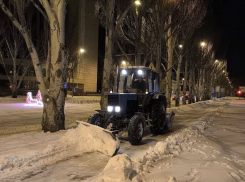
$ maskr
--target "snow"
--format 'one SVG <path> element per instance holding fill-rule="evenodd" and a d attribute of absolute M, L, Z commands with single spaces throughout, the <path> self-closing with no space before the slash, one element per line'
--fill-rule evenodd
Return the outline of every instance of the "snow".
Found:
<path fill-rule="evenodd" d="M 218 146 L 214 147 L 208 143 L 210 143 L 209 138 L 206 137 L 206 130 L 212 127 L 213 123 L 218 115 L 223 112 L 229 103 L 230 102 L 225 102 L 215 109 L 213 114 L 199 118 L 195 123 L 175 134 L 169 136 L 166 140 L 158 142 L 147 150 L 143 156 L 134 157 L 123 154 L 112 158 L 104 169 L 104 172 L 90 181 L 106 181 L 110 182 L 115 181 L 133 181 L 137 182 L 144 181 L 160 182 L 164 181 L 169 182 L 186 181 L 231 181 L 235 180 L 240 182 L 244 181 L 245 173 L 233 165 L 223 161 L 223 159 L 218 156 L 222 154 Z M 240 164 L 243 169 L 245 165 L 244 160 L 238 160 L 235 156 L 234 159 L 226 158 L 228 161 Z M 177 110 L 182 111 L 189 111 L 191 110 L 189 106 L 185 106 Z M 202 106 L 207 104 L 211 104 L 214 102 L 210 101 L 209 102 L 196 104 L 196 106 Z M 168 178 L 166 174 L 173 175 Z M 191 161 L 189 163 L 185 161 Z"/>
<path fill-rule="evenodd" d="M 105 167 L 103 171 L 103 174 L 108 177 L 114 180 L 123 180 L 130 179 L 132 171 L 132 162 L 129 157 L 128 155 L 124 154 L 120 155 L 118 155 L 110 159 L 108 163 Z"/>
<path fill-rule="evenodd" d="M 48 165 L 75 155 L 80 155 L 84 153 L 93 152 L 97 151 L 109 156 L 113 156 L 120 147 L 120 142 L 112 133 L 97 126 L 82 122 L 80 122 L 79 126 L 75 129 L 71 129 L 64 133 L 62 137 L 54 144 L 49 144 L 42 150 L 31 150 L 27 151 L 25 150 L 20 153 L 10 154 L 0 156 L 0 182 L 2 177 L 8 176 L 10 174 L 16 174 L 24 170 L 31 170 L 37 167 Z M 42 133 L 41 137 L 46 137 L 46 135 L 54 135 L 52 134 L 46 134 Z"/>
<path fill-rule="evenodd" d="M 131 158 L 124 154 L 115 156 L 111 159 L 103 170 L 103 174 L 93 180 L 96 181 L 125 181 L 129 180 L 136 181 L 144 181 L 145 175 L 144 173 L 149 173 L 149 168 L 155 165 L 153 164 L 167 157 L 172 156 L 170 157 L 180 156 L 183 151 L 190 151 L 192 150 L 196 152 L 202 152 L 196 150 L 192 148 L 193 143 L 198 141 L 191 139 L 194 137 L 201 137 L 201 135 L 207 127 L 207 121 L 201 121 L 201 122 L 193 126 L 183 130 L 180 133 L 169 136 L 165 141 L 160 141 L 154 146 L 149 148 L 143 156 L 136 158 Z M 174 177 L 169 180 L 172 181 L 176 180 Z"/>
<path fill-rule="evenodd" d="M 120 146 L 120 142 L 117 137 L 107 130 L 103 129 L 100 127 L 92 125 L 88 123 L 82 122 L 80 120 L 78 127 L 75 129 L 71 129 L 66 132 L 65 136 L 60 139 L 61 143 L 68 146 L 69 147 L 75 147 L 77 151 L 85 153 L 86 152 L 92 152 L 96 151 L 100 152 L 109 156 L 113 156 L 117 150 L 119 150 Z"/>
<path fill-rule="evenodd" d="M 109 142 L 105 145 L 113 146 L 110 152 L 98 144 L 98 149 L 95 149 L 93 144 L 87 145 L 89 143 L 94 143 L 93 137 L 97 137 L 96 140 L 100 140 L 101 133 L 91 132 L 87 126 L 82 124 L 76 129 L 54 133 L 37 133 L 17 135 L 8 138 L 0 139 L 0 145 L 6 147 L 0 149 L 0 162 L 2 170 L 0 173 L 0 181 L 23 181 L 27 182 L 36 181 L 54 181 L 119 182 L 187 182 L 191 181 L 230 182 L 237 181 L 241 182 L 245 180 L 245 124 L 245 101 L 234 100 L 219 100 L 202 102 L 170 109 L 177 112 L 172 130 L 163 135 L 155 136 L 148 134 L 143 138 L 142 145 L 136 146 L 131 146 L 127 140 L 121 140 L 121 146 L 117 156 L 109 157 L 117 147 L 118 143 L 114 140 L 110 142 L 103 140 L 100 142 Z M 83 132 L 85 130 L 76 130 L 80 127 L 86 127 L 89 133 Z M 81 135 L 86 135 L 87 139 L 87 143 Z"/>

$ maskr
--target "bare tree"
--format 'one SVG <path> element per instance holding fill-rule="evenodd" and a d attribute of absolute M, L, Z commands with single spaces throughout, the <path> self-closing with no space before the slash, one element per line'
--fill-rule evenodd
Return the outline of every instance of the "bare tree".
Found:
<path fill-rule="evenodd" d="M 0 32 L 1 36 L 3 37 L 1 42 L 0 43 L 0 63 L 2 64 L 10 84 L 12 92 L 12 98 L 17 98 L 18 95 L 18 91 L 20 87 L 24 77 L 32 67 L 32 63 L 29 56 L 28 52 L 24 46 L 24 41 L 22 36 L 15 27 L 6 23 L 2 26 L 2 30 Z"/>
<path fill-rule="evenodd" d="M 179 99 L 180 93 L 180 75 L 182 64 L 182 60 L 185 54 L 185 51 L 188 51 L 188 47 L 185 48 L 185 42 L 187 42 L 191 37 L 194 32 L 194 30 L 200 26 L 204 17 L 205 17 L 207 8 L 206 3 L 203 2 L 203 0 L 187 0 L 189 1 L 184 1 L 179 10 L 179 12 L 178 16 L 180 16 L 183 18 L 179 25 L 178 35 L 177 42 L 178 45 L 175 47 L 180 50 L 178 51 L 179 50 L 176 51 L 178 59 L 177 69 L 176 78 L 177 76 L 176 83 L 176 94 L 175 105 L 179 107 L 179 103 L 180 97 Z M 185 94 L 184 97 L 185 99 Z"/>
<path fill-rule="evenodd" d="M 126 3 L 126 7 L 123 9 L 117 9 L 118 14 L 115 13 L 116 5 L 116 3 L 118 7 L 120 3 L 124 1 L 116 0 L 109 0 L 111 1 L 103 0 L 98 0 L 96 4 L 96 11 L 97 15 L 100 19 L 102 25 L 105 27 L 106 31 L 105 53 L 105 55 L 103 73 L 102 87 L 101 104 L 101 109 L 104 110 L 106 109 L 107 101 L 107 95 L 113 88 L 115 82 L 114 80 L 115 74 L 113 68 L 113 66 L 115 62 L 113 59 L 114 55 L 114 47 L 116 42 L 116 38 L 118 35 L 119 28 L 123 21 L 126 17 L 128 13 L 131 8 L 131 4 L 128 4 L 128 0 Z"/>

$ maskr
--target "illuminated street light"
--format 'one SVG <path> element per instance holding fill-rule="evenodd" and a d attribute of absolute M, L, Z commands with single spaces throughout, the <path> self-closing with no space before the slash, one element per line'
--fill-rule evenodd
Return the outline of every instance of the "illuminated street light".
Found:
<path fill-rule="evenodd" d="M 80 50 L 80 53 L 84 53 L 85 51 L 82 47 Z"/>
<path fill-rule="evenodd" d="M 185 79 L 186 78 L 182 78 L 183 82 Z"/>
<path fill-rule="evenodd" d="M 225 70 L 223 70 L 223 73 L 225 73 Z"/>
<path fill-rule="evenodd" d="M 135 0 L 135 4 L 136 6 L 140 6 L 141 4 L 142 3 L 138 0 Z"/>
<path fill-rule="evenodd" d="M 126 65 L 126 61 L 122 61 L 122 65 L 125 66 Z"/>
<path fill-rule="evenodd" d="M 207 46 L 206 45 L 206 43 L 205 42 L 201 42 L 200 46 L 201 45 L 203 47 Z"/>
<path fill-rule="evenodd" d="M 179 48 L 182 49 L 183 47 L 182 43 L 180 46 L 179 44 Z"/>
<path fill-rule="evenodd" d="M 216 60 L 215 59 L 215 63 L 218 63 L 220 61 Z"/>

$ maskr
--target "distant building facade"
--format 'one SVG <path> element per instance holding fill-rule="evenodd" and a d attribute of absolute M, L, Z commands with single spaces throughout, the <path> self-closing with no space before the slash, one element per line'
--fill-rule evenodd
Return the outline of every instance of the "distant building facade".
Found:
<path fill-rule="evenodd" d="M 74 79 L 75 87 L 78 88 L 83 89 L 83 92 L 97 92 L 97 84 L 98 50 L 98 43 L 99 27 L 99 23 L 98 19 L 95 15 L 95 0 L 84 0 L 80 1 L 74 0 L 69 0 L 68 12 L 67 16 L 68 24 L 67 29 L 70 29 L 69 25 L 76 21 L 74 28 L 72 31 L 72 39 L 73 49 L 77 49 L 78 52 L 81 47 L 86 51 L 79 56 L 79 62 L 74 72 Z M 69 32 L 69 30 L 66 31 Z"/>

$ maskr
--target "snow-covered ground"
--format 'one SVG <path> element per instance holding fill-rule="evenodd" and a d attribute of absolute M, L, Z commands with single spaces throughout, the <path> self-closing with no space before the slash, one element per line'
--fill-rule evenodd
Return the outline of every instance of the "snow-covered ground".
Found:
<path fill-rule="evenodd" d="M 137 182 L 144 181 L 151 182 L 198 181 L 219 182 L 223 181 L 232 182 L 245 180 L 245 148 L 244 144 L 245 122 L 245 100 L 219 100 L 213 101 L 201 102 L 176 108 L 172 108 L 176 113 L 175 122 L 171 131 L 163 135 L 153 136 L 147 132 L 140 146 L 131 146 L 125 138 L 121 138 L 121 147 L 117 155 L 113 158 L 102 153 L 100 145 L 97 149 L 90 150 L 90 145 L 83 140 L 73 135 L 69 136 L 68 132 L 72 133 L 80 128 L 70 130 L 47 134 L 35 132 L 19 134 L 0 139 L 0 181 L 99 181 L 110 182 L 119 181 L 133 181 Z M 86 146 L 87 150 L 78 150 L 73 147 L 77 145 L 82 146 Z M 72 141 L 76 141 L 72 147 L 67 147 L 68 143 L 72 143 Z M 64 147 L 62 144 L 64 137 L 70 140 L 65 142 Z"/>
<path fill-rule="evenodd" d="M 0 138 L 4 136 L 19 133 L 34 131 L 40 131 L 41 129 L 42 111 L 43 111 L 42 106 L 26 104 L 27 103 L 23 103 L 19 102 L 21 103 L 0 103 Z M 67 103 L 65 108 L 66 124 L 66 128 L 70 128 L 74 126 L 76 126 L 76 120 L 82 120 L 87 121 L 87 119 L 90 115 L 94 113 L 97 108 L 98 110 L 100 106 L 99 103 L 83 104 L 73 104 Z"/>

